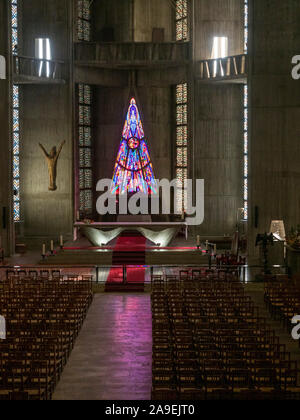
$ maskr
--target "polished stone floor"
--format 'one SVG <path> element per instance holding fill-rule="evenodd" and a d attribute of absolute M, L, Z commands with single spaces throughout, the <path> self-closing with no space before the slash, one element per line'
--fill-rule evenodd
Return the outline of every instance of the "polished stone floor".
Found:
<path fill-rule="evenodd" d="M 77 341 L 54 394 L 53 400 L 149 400 L 151 396 L 151 374 L 152 336 L 150 295 L 144 294 L 114 294 L 99 294 L 95 297 Z"/>

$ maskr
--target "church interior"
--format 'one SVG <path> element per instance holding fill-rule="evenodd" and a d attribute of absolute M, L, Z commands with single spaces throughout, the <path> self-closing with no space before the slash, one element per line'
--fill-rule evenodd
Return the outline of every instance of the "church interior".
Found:
<path fill-rule="evenodd" d="M 300 400 L 300 64 L 300 2 L 293 0 L 75 0 L 0 0 L 0 400 L 196 401 L 205 400 Z"/>

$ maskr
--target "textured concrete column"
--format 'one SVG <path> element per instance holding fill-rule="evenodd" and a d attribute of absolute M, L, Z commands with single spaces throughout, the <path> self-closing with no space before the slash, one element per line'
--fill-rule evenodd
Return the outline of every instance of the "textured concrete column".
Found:
<path fill-rule="evenodd" d="M 152 0 L 134 0 L 134 42 L 152 42 L 152 34 L 154 28 L 160 28 L 164 29 L 164 41 L 169 42 L 174 40 L 174 30 L 173 32 L 174 24 L 175 12 L 170 1 Z"/>
<path fill-rule="evenodd" d="M 242 125 L 242 85 L 226 85 L 205 84 L 198 82 L 196 86 L 195 96 L 196 100 L 195 113 L 195 138 L 194 161 L 196 178 L 205 180 L 205 220 L 198 232 L 205 235 L 216 235 L 233 234 L 237 221 L 236 217 L 238 208 L 242 207 L 242 162 L 243 158 Z"/>
<path fill-rule="evenodd" d="M 194 15 L 194 54 L 196 60 L 212 58 L 211 57 L 214 36 L 219 37 L 224 36 L 228 38 L 229 55 L 237 55 L 243 53 L 243 0 L 195 0 Z"/>
<path fill-rule="evenodd" d="M 22 122 L 21 145 L 21 189 L 24 241 L 29 247 L 40 247 L 43 241 L 57 240 L 61 234 L 66 238 L 71 237 L 73 221 L 73 145 L 74 141 L 73 127 L 72 84 L 71 74 L 67 71 L 66 84 L 35 84 L 22 86 L 22 95 L 21 118 Z M 41 37 L 50 39 L 52 58 L 70 63 L 72 55 L 71 35 L 72 31 L 72 2 L 68 0 L 32 0 L 30 8 L 26 2 L 22 3 L 21 13 L 23 19 L 21 44 L 22 52 L 28 56 L 34 55 L 35 39 Z M 67 141 L 58 160 L 57 175 L 57 191 L 48 191 L 49 179 L 47 165 L 39 146 L 40 141 L 49 152 L 53 146 L 59 147 L 63 140 Z"/>
<path fill-rule="evenodd" d="M 242 207 L 243 199 L 243 189 L 242 185 L 243 169 L 242 97 L 243 99 L 242 85 L 206 83 L 195 80 L 191 131 L 193 135 L 191 160 L 193 167 L 191 171 L 193 177 L 205 180 L 205 219 L 202 226 L 193 230 L 194 234 L 223 236 L 225 234 L 232 234 L 236 227 L 238 208 Z M 195 0 L 193 3 L 192 40 L 193 61 L 197 62 L 202 59 L 211 59 L 214 36 L 223 36 L 228 37 L 228 55 L 237 55 L 243 53 L 243 2 L 239 0 Z"/>
<path fill-rule="evenodd" d="M 252 74 L 250 78 L 250 115 L 251 119 L 250 158 L 250 252 L 254 257 L 259 252 L 254 247 L 256 235 L 269 230 L 272 219 L 284 220 L 287 230 L 300 223 L 300 85 L 300 81 L 293 80 L 291 74 L 292 66 L 291 61 L 293 56 L 300 53 L 300 29 L 299 25 L 300 15 L 300 4 L 297 0 L 284 2 L 277 0 L 267 2 L 259 0 L 253 0 L 251 4 L 250 53 L 252 64 Z M 255 207 L 257 207 L 257 216 L 255 221 Z"/>
<path fill-rule="evenodd" d="M 0 235 L 2 238 L 2 246 L 4 247 L 6 255 L 9 255 L 13 250 L 12 230 L 13 228 L 11 220 L 12 218 L 11 193 L 11 162 L 10 133 L 10 75 L 9 38 L 8 15 L 8 8 L 9 2 L 5 0 L 0 0 L 0 55 L 4 56 L 6 61 L 6 80 L 0 80 L 0 135 Z"/>

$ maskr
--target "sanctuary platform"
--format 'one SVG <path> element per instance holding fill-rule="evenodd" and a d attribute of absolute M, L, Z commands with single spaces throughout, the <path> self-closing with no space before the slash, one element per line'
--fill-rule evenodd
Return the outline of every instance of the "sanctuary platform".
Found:
<path fill-rule="evenodd" d="M 114 265 L 113 259 L 114 251 L 114 247 L 95 247 L 81 248 L 72 247 L 70 248 L 65 248 L 57 253 L 54 257 L 49 257 L 39 263 L 45 266 L 86 265 L 104 267 L 110 267 Z M 145 258 L 143 265 L 151 266 L 164 265 L 174 265 L 179 266 L 194 265 L 209 266 L 209 257 L 204 250 L 199 250 L 195 247 L 167 247 L 163 248 L 153 247 L 147 247 L 141 251 L 145 254 Z M 115 265 L 129 265 L 136 264 L 135 259 L 139 253 L 137 249 L 129 249 L 125 246 L 123 250 L 118 248 L 119 257 L 124 256 L 123 260 L 120 259 Z"/>
<path fill-rule="evenodd" d="M 185 222 L 174 222 L 170 223 L 156 222 L 145 222 L 141 221 L 137 222 L 127 222 L 105 223 L 106 222 L 97 223 L 87 223 L 79 222 L 74 224 L 74 243 L 78 238 L 80 232 L 88 239 L 93 246 L 102 247 L 107 245 L 125 231 L 135 232 L 143 236 L 154 244 L 155 246 L 163 248 L 168 246 L 181 230 L 184 234 L 187 241 L 188 237 L 188 224 Z"/>

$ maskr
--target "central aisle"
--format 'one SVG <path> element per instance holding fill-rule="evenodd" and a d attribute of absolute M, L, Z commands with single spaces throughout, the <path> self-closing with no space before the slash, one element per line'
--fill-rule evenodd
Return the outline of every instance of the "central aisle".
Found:
<path fill-rule="evenodd" d="M 80 334 L 54 394 L 53 400 L 149 400 L 151 396 L 152 370 L 152 328 L 150 295 L 144 294 L 114 294 L 99 294 L 95 296 Z"/>

